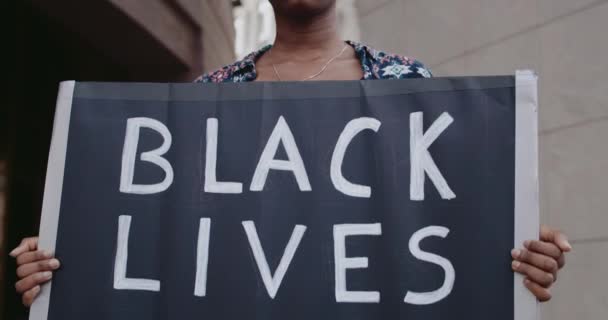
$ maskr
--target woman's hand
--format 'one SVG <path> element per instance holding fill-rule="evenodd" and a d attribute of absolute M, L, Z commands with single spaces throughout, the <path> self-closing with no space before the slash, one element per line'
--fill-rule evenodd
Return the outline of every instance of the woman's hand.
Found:
<path fill-rule="evenodd" d="M 564 234 L 556 230 L 546 226 L 541 226 L 540 231 L 540 241 L 530 240 L 524 242 L 524 248 L 520 249 L 517 248 L 512 250 L 511 254 L 513 258 L 512 267 L 513 270 L 525 276 L 524 283 L 527 288 L 536 296 L 539 301 L 544 302 L 551 299 L 551 294 L 549 289 L 557 279 L 557 273 L 565 264 L 565 258 L 564 253 L 571 251 L 572 248 Z"/>
<path fill-rule="evenodd" d="M 10 252 L 10 256 L 16 258 L 17 266 L 17 275 L 19 279 L 15 285 L 17 292 L 22 295 L 22 301 L 25 306 L 30 306 L 40 291 L 40 285 L 48 281 L 52 278 L 52 271 L 58 269 L 60 265 L 59 261 L 53 258 L 53 253 L 41 250 L 37 250 L 38 244 L 38 237 L 24 238 L 19 246 Z"/>

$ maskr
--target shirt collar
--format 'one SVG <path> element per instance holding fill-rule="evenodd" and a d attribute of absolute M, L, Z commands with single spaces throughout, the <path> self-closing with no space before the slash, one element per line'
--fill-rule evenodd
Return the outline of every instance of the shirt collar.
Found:
<path fill-rule="evenodd" d="M 236 68 L 234 69 L 234 73 L 240 74 L 248 78 L 248 80 L 254 80 L 257 76 L 257 72 L 255 64 L 258 59 L 273 46 L 269 44 L 256 51 L 252 52 L 246 56 L 239 62 L 236 64 Z"/>
<path fill-rule="evenodd" d="M 381 59 L 384 54 L 372 48 L 355 41 L 347 40 L 344 42 L 349 45 L 354 49 L 355 53 L 359 60 L 363 71 L 363 79 L 365 80 L 375 78 L 378 76 L 372 73 L 374 61 Z M 271 49 L 273 45 L 269 44 L 260 49 L 249 54 L 236 64 L 232 74 L 247 78 L 245 79 L 251 81 L 257 78 L 256 62 L 260 57 Z"/>

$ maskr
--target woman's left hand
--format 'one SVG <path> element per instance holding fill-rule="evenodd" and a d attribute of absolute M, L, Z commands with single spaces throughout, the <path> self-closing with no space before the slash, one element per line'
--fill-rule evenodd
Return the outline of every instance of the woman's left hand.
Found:
<path fill-rule="evenodd" d="M 524 283 L 527 288 L 536 296 L 539 301 L 544 302 L 551 299 L 551 294 L 549 289 L 557 279 L 557 273 L 565 264 L 565 257 L 564 253 L 571 251 L 572 248 L 564 234 L 557 230 L 546 226 L 541 226 L 540 231 L 540 240 L 529 240 L 524 242 L 524 248 L 516 248 L 512 250 L 511 254 L 513 258 L 512 267 L 513 270 L 525 276 Z"/>

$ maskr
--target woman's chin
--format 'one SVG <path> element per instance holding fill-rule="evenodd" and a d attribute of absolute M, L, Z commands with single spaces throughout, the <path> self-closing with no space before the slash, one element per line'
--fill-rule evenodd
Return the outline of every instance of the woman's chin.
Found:
<path fill-rule="evenodd" d="M 282 14 L 286 16 L 302 17 L 318 15 L 332 8 L 335 4 L 336 0 L 270 0 L 271 3 L 274 9 L 277 14 Z"/>

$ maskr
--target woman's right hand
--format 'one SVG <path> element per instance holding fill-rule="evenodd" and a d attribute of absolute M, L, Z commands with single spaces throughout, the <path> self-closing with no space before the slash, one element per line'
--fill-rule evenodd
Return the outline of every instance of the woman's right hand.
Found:
<path fill-rule="evenodd" d="M 22 240 L 19 246 L 12 250 L 9 255 L 16 258 L 17 268 L 16 272 L 19 279 L 15 285 L 16 291 L 22 295 L 22 301 L 24 305 L 29 307 L 39 293 L 41 285 L 49 281 L 52 277 L 52 271 L 58 269 L 60 265 L 59 261 L 53 257 L 53 253 L 48 251 L 38 250 L 38 237 L 30 237 Z"/>

